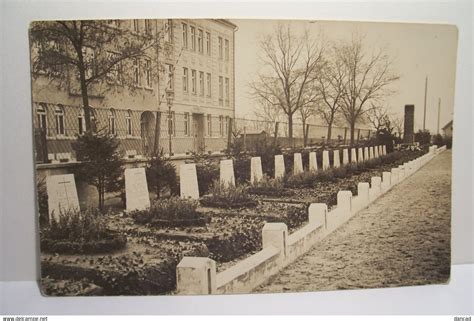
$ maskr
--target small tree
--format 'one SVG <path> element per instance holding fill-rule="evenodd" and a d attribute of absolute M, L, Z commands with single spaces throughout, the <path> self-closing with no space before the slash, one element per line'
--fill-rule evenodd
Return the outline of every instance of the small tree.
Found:
<path fill-rule="evenodd" d="M 419 142 L 421 146 L 422 145 L 425 145 L 430 143 L 431 141 L 431 135 L 429 130 L 419 130 L 419 131 L 415 133 L 415 142 Z"/>
<path fill-rule="evenodd" d="M 104 208 L 104 200 L 105 192 L 118 192 L 121 188 L 121 181 L 123 160 L 118 150 L 119 141 L 114 136 L 105 134 L 100 131 L 97 133 L 88 132 L 78 137 L 76 141 L 71 144 L 76 153 L 77 160 L 83 162 L 76 173 L 79 177 L 88 183 L 96 187 L 99 195 L 99 208 L 102 212 Z"/>
<path fill-rule="evenodd" d="M 168 189 L 171 195 L 177 195 L 179 192 L 179 186 L 176 171 L 175 165 L 170 162 L 163 157 L 163 151 L 159 155 L 151 157 L 149 161 L 146 168 L 146 173 L 149 190 L 154 190 L 158 198 L 160 198 L 161 194 L 164 190 Z"/>

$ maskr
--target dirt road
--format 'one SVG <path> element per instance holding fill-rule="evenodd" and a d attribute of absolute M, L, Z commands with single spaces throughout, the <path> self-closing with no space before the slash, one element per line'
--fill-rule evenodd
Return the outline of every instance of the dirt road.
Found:
<path fill-rule="evenodd" d="M 348 222 L 321 242 L 313 247 L 309 252 L 258 288 L 254 292 L 287 292 L 363 288 L 415 285 L 445 282 L 449 279 L 450 267 L 451 182 L 451 151 L 446 151 L 436 157 L 415 173 L 355 216 Z"/>

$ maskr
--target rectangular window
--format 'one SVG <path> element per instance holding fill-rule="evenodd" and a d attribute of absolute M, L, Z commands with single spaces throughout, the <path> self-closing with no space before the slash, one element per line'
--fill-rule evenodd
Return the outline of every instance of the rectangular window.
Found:
<path fill-rule="evenodd" d="M 229 118 L 227 115 L 225 118 L 225 122 L 224 126 L 225 130 L 224 135 L 227 136 L 228 134 L 228 132 Z"/>
<path fill-rule="evenodd" d="M 184 134 L 185 136 L 189 136 L 190 134 L 190 116 L 188 112 L 184 113 Z"/>
<path fill-rule="evenodd" d="M 224 135 L 224 118 L 221 114 L 219 117 L 219 132 L 221 137 L 225 136 Z"/>
<path fill-rule="evenodd" d="M 191 76 L 191 80 L 192 88 L 191 87 L 192 94 L 196 94 L 196 70 L 192 70 Z"/>
<path fill-rule="evenodd" d="M 182 23 L 182 38 L 183 46 L 186 50 L 188 47 L 188 27 L 186 23 Z"/>
<path fill-rule="evenodd" d="M 166 64 L 166 76 L 165 74 L 166 87 L 167 89 L 172 90 L 174 87 L 173 67 L 173 65 L 169 64 Z"/>
<path fill-rule="evenodd" d="M 221 76 L 219 76 L 219 104 L 222 105 L 223 103 L 223 85 L 224 87 L 223 81 L 223 77 Z"/>
<path fill-rule="evenodd" d="M 172 42 L 173 35 L 172 26 L 172 19 L 167 19 L 167 21 L 165 24 L 164 36 L 164 40 L 167 42 Z"/>
<path fill-rule="evenodd" d="M 229 104 L 230 90 L 229 86 L 230 86 L 229 82 L 229 78 L 225 78 L 225 102 L 227 107 Z"/>
<path fill-rule="evenodd" d="M 116 133 L 115 126 L 115 117 L 109 117 L 108 122 L 109 120 L 109 133 L 113 135 L 117 134 Z"/>
<path fill-rule="evenodd" d="M 219 54 L 218 58 L 222 60 L 223 58 L 223 38 L 219 36 L 218 39 L 219 50 Z"/>
<path fill-rule="evenodd" d="M 135 33 L 139 33 L 140 32 L 140 28 L 139 21 L 138 19 L 134 19 L 133 22 L 133 30 Z"/>
<path fill-rule="evenodd" d="M 145 32 L 147 35 L 151 35 L 152 33 L 151 21 L 147 19 L 145 19 Z"/>
<path fill-rule="evenodd" d="M 57 134 L 59 135 L 63 135 L 65 134 L 64 121 L 64 113 L 62 109 L 58 109 L 56 112 L 56 124 Z"/>
<path fill-rule="evenodd" d="M 188 91 L 188 68 L 184 67 L 183 70 L 183 91 L 187 93 Z"/>
<path fill-rule="evenodd" d="M 126 122 L 127 134 L 128 136 L 132 136 L 132 125 L 131 118 L 128 114 L 126 117 Z"/>
<path fill-rule="evenodd" d="M 81 113 L 78 117 L 78 132 L 81 136 L 85 131 L 85 119 L 83 114 Z"/>
<path fill-rule="evenodd" d="M 43 108 L 43 110 L 37 112 L 39 128 L 45 130 L 46 130 L 47 127 L 46 122 L 46 113 Z"/>
<path fill-rule="evenodd" d="M 209 73 L 207 73 L 207 97 L 211 97 L 212 90 L 211 85 L 212 85 L 211 78 L 211 74 Z"/>
<path fill-rule="evenodd" d="M 225 60 L 228 61 L 229 61 L 230 51 L 229 44 L 229 40 L 227 39 L 225 39 Z"/>
<path fill-rule="evenodd" d="M 146 59 L 145 62 L 145 69 L 146 87 L 148 88 L 152 88 L 152 72 L 151 61 L 150 59 Z"/>
<path fill-rule="evenodd" d="M 211 137 L 212 135 L 212 118 L 211 114 L 208 114 L 207 117 L 207 136 Z"/>
<path fill-rule="evenodd" d="M 200 96 L 204 96 L 204 90 L 205 92 L 204 85 L 204 72 L 200 71 L 199 74 L 199 94 Z"/>
<path fill-rule="evenodd" d="M 204 30 L 200 29 L 198 31 L 198 49 L 199 53 L 203 53 L 203 31 Z"/>
<path fill-rule="evenodd" d="M 134 85 L 139 86 L 140 86 L 140 64 L 138 58 L 135 58 L 133 61 L 133 79 Z"/>
<path fill-rule="evenodd" d="M 196 49 L 196 30 L 194 26 L 192 26 L 190 27 L 191 33 L 191 50 L 195 51 Z"/>
<path fill-rule="evenodd" d="M 211 34 L 208 32 L 206 32 L 206 53 L 209 57 L 211 54 Z"/>

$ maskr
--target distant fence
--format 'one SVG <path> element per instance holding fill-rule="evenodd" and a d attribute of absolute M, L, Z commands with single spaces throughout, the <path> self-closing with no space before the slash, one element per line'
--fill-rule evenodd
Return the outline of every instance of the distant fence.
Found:
<path fill-rule="evenodd" d="M 241 139 L 245 149 L 251 150 L 257 141 L 264 137 L 273 139 L 283 147 L 302 147 L 306 145 L 315 145 L 326 141 L 327 127 L 313 124 L 306 125 L 306 143 L 303 134 L 303 125 L 298 123 L 293 125 L 293 138 L 288 137 L 288 124 L 284 122 L 275 122 L 237 118 L 233 119 L 227 116 L 219 115 L 188 113 L 182 113 L 163 111 L 130 110 L 107 108 L 91 108 L 91 121 L 95 130 L 109 133 L 117 137 L 120 143 L 120 150 L 126 158 L 134 158 L 147 157 L 155 151 L 162 151 L 167 155 L 185 155 L 195 153 L 211 153 L 224 151 L 233 140 Z M 76 157 L 72 144 L 77 137 L 85 132 L 85 124 L 84 109 L 79 106 L 40 103 L 34 102 L 33 106 L 34 112 L 35 156 L 38 163 L 52 163 L 74 161 Z M 338 127 L 332 127 L 332 142 L 347 143 L 350 139 L 350 128 Z M 364 140 L 371 137 L 372 131 L 365 129 L 356 129 L 355 134 L 356 140 Z"/>

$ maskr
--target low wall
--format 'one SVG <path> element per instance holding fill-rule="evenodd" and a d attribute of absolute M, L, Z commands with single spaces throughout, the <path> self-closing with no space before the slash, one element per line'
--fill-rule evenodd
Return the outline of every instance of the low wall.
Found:
<path fill-rule="evenodd" d="M 382 195 L 411 175 L 438 154 L 446 150 L 446 146 L 440 147 L 432 146 L 427 154 L 382 174 L 382 177 L 373 177 L 370 183 L 359 183 L 357 196 L 353 196 L 350 191 L 339 191 L 337 197 L 337 206 L 329 212 L 326 204 L 318 203 L 311 204 L 308 209 L 309 222 L 300 229 L 289 236 L 287 226 L 283 223 L 266 223 L 262 231 L 262 237 L 263 249 L 220 273 L 216 273 L 216 264 L 212 259 L 199 257 L 185 257 L 177 267 L 177 294 L 218 294 L 247 293 L 266 281 L 272 276 L 304 254 L 312 247 Z"/>

